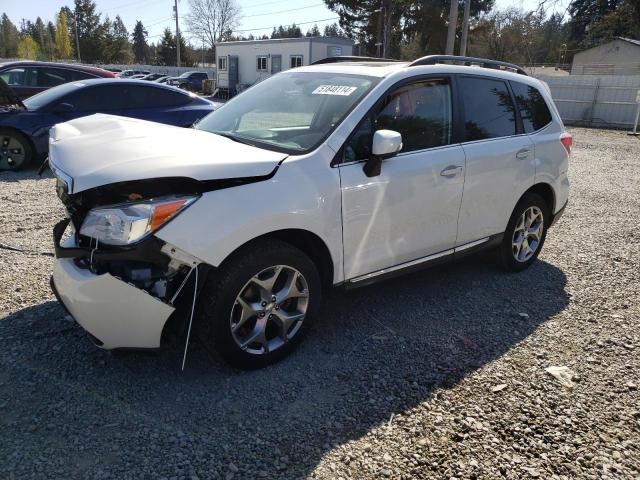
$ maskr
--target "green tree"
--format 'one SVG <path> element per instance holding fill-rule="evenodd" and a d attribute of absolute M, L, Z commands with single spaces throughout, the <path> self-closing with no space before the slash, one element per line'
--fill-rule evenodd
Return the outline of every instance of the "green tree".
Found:
<path fill-rule="evenodd" d="M 133 54 L 129 40 L 129 34 L 120 16 L 117 14 L 115 19 L 112 23 L 108 16 L 102 24 L 103 37 L 102 42 L 102 51 L 101 58 L 104 63 L 130 63 L 133 59 Z"/>
<path fill-rule="evenodd" d="M 90 0 L 75 0 L 74 9 L 72 13 L 77 25 L 81 58 L 84 62 L 93 63 L 100 59 L 102 52 L 105 31 L 100 21 L 100 16 L 96 11 L 96 5 L 94 1 Z M 74 50 L 76 49 L 75 40 L 75 36 L 73 36 Z"/>
<path fill-rule="evenodd" d="M 157 60 L 160 65 L 165 65 L 169 66 L 176 65 L 177 61 L 176 44 L 175 38 L 169 28 L 165 28 L 163 35 L 157 47 Z"/>
<path fill-rule="evenodd" d="M 132 36 L 133 44 L 133 51 L 136 63 L 143 64 L 147 63 L 149 58 L 149 47 L 147 43 L 147 39 L 148 33 L 140 20 L 137 20 L 134 29 Z"/>
<path fill-rule="evenodd" d="M 7 58 L 17 57 L 17 47 L 19 40 L 19 35 L 18 30 L 8 17 L 6 13 L 3 13 L 0 19 L 0 57 Z"/>
<path fill-rule="evenodd" d="M 36 60 L 38 53 L 38 45 L 36 41 L 29 35 L 24 35 L 19 41 L 17 45 L 17 56 L 20 58 L 25 59 Z"/>
<path fill-rule="evenodd" d="M 321 33 L 317 25 L 318 24 L 314 24 L 312 28 L 306 32 L 306 37 L 316 37 L 321 36 Z"/>
<path fill-rule="evenodd" d="M 55 38 L 56 52 L 58 57 L 64 59 L 68 59 L 72 57 L 72 53 L 68 23 L 68 18 L 64 11 L 60 11 L 57 16 L 56 21 L 56 34 Z"/>

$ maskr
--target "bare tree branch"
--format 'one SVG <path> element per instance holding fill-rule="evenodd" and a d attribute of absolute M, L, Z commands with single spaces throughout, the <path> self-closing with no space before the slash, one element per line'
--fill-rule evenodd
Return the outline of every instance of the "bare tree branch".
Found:
<path fill-rule="evenodd" d="M 189 0 L 190 6 L 190 12 L 186 18 L 191 34 L 196 36 L 211 48 L 213 48 L 215 43 L 221 41 L 225 32 L 231 31 L 238 26 L 241 16 L 241 9 L 235 0 Z"/>

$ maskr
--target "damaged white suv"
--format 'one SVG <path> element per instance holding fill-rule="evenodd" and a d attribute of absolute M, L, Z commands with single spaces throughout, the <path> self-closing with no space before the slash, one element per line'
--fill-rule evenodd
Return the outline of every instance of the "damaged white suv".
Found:
<path fill-rule="evenodd" d="M 205 118 L 192 130 L 115 116 L 95 115 L 54 126 L 50 139 L 50 164 L 57 179 L 58 193 L 70 216 L 55 227 L 56 260 L 52 283 L 56 296 L 102 348 L 158 348 L 170 316 L 193 330 L 206 345 L 212 345 L 233 365 L 245 368 L 261 367 L 285 355 L 300 341 L 318 309 L 323 291 L 333 285 L 356 286 L 481 249 L 494 249 L 506 270 L 521 271 L 536 260 L 548 230 L 565 208 L 569 187 L 567 175 L 571 136 L 566 132 L 546 86 L 513 65 L 481 59 L 429 56 L 410 63 L 353 58 L 329 59 L 319 64 L 279 73 L 247 90 Z"/>

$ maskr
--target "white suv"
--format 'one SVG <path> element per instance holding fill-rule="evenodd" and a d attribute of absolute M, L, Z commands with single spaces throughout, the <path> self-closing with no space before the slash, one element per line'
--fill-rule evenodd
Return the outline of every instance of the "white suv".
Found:
<path fill-rule="evenodd" d="M 506 270 L 521 271 L 536 260 L 548 230 L 567 204 L 569 185 L 567 173 L 571 143 L 546 86 L 514 65 L 479 59 L 431 56 L 408 63 L 352 58 L 338 59 L 279 73 L 245 91 L 189 129 L 108 115 L 94 115 L 54 126 L 50 136 L 50 164 L 58 180 L 56 188 L 71 217 L 55 226 L 56 258 L 52 286 L 61 302 L 102 348 L 158 348 L 170 316 L 184 326 L 188 343 L 192 324 L 200 339 L 213 346 L 233 365 L 245 368 L 261 367 L 285 355 L 300 341 L 320 303 L 323 291 L 332 286 L 359 286 L 401 272 L 483 249 L 494 249 Z"/>

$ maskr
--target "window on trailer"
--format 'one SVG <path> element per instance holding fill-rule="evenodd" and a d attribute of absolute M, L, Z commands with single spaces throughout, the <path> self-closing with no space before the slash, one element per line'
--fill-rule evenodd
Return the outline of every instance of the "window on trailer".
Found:
<path fill-rule="evenodd" d="M 221 70 L 227 70 L 227 57 L 219 57 L 218 60 L 218 69 Z"/>
<path fill-rule="evenodd" d="M 258 57 L 257 58 L 257 70 L 260 71 L 267 71 L 267 57 L 265 56 L 260 56 Z"/>
<path fill-rule="evenodd" d="M 291 55 L 290 60 L 290 68 L 294 68 L 301 67 L 303 64 L 303 56 L 301 55 Z"/>

